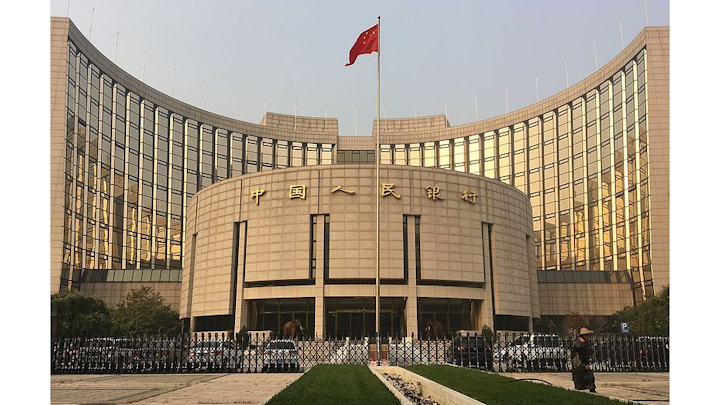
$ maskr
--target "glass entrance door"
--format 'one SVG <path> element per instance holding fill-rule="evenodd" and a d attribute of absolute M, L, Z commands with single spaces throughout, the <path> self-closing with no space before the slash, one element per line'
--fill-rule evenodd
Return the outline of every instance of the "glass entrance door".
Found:
<path fill-rule="evenodd" d="M 351 298 L 326 298 L 325 307 L 326 336 L 333 337 L 344 337 L 359 338 L 374 335 L 376 330 L 375 325 L 375 307 L 374 298 L 355 297 Z M 381 332 L 384 336 L 388 334 L 395 335 L 404 335 L 405 329 L 404 298 L 381 298 L 381 315 L 380 320 Z"/>

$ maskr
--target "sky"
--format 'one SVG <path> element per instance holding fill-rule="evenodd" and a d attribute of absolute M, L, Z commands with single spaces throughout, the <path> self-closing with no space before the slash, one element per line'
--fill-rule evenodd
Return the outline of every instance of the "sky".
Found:
<path fill-rule="evenodd" d="M 475 99 L 477 95 L 479 120 L 490 118 L 506 113 L 505 85 L 510 112 L 521 108 L 553 95 L 566 88 L 565 59 L 570 86 L 595 72 L 594 40 L 600 68 L 619 53 L 646 25 L 646 6 L 649 25 L 669 25 L 669 0 L 447 1 L 281 1 L 134 1 L 52 0 L 50 10 L 52 16 L 68 16 L 102 53 L 133 76 L 142 79 L 153 88 L 173 96 L 173 73 L 175 69 L 174 95 L 177 99 L 215 113 L 258 124 L 267 107 L 268 112 L 323 117 L 338 117 L 340 135 L 369 135 L 376 113 L 377 69 L 376 55 L 361 55 L 352 67 L 345 67 L 350 49 L 361 32 L 377 23 L 377 16 L 381 15 L 381 116 L 391 118 L 443 114 L 447 103 L 448 120 L 452 126 L 476 121 Z"/>

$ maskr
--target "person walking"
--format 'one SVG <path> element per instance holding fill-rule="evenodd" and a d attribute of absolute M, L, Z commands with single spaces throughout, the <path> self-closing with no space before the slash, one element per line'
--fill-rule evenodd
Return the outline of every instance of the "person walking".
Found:
<path fill-rule="evenodd" d="M 590 336 L 593 332 L 585 327 L 581 327 L 577 339 L 573 345 L 571 356 L 572 370 L 572 377 L 576 390 L 584 390 L 589 389 L 590 392 L 596 393 L 595 378 L 590 366 L 591 362 L 589 342 Z"/>

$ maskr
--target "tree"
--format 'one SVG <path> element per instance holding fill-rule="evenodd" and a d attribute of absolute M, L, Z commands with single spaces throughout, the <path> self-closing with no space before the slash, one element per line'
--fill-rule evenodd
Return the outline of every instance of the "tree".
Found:
<path fill-rule="evenodd" d="M 240 347 L 238 347 L 238 349 L 243 350 L 247 349 L 249 345 L 251 337 L 248 330 L 247 326 L 243 325 L 239 332 L 237 334 L 238 338 L 240 341 Z"/>
<path fill-rule="evenodd" d="M 107 335 L 111 328 L 110 312 L 105 302 L 98 298 L 83 294 L 77 291 L 65 290 L 51 296 L 51 307 L 56 316 L 57 325 L 56 334 L 60 337 L 99 336 Z"/>
<path fill-rule="evenodd" d="M 565 326 L 568 330 L 577 332 L 580 328 L 585 327 L 596 332 L 605 332 L 609 322 L 607 316 L 597 315 L 587 315 L 574 312 L 572 312 L 566 316 L 564 322 Z"/>
<path fill-rule="evenodd" d="M 494 341 L 494 333 L 492 329 L 486 324 L 484 324 L 481 330 L 481 334 L 486 345 L 491 345 Z"/>
<path fill-rule="evenodd" d="M 635 334 L 656 336 L 669 334 L 669 287 L 664 287 L 658 295 L 650 295 L 646 300 L 635 306 L 631 307 L 627 307 L 613 315 L 613 330 L 620 331 L 620 322 L 627 322 L 631 332 Z"/>
<path fill-rule="evenodd" d="M 149 286 L 143 286 L 138 289 L 132 289 L 126 296 L 125 300 L 112 311 L 113 333 L 117 335 L 133 336 L 144 335 L 169 335 L 178 333 L 181 325 L 178 312 L 171 309 L 170 305 L 166 304 L 163 297 Z"/>

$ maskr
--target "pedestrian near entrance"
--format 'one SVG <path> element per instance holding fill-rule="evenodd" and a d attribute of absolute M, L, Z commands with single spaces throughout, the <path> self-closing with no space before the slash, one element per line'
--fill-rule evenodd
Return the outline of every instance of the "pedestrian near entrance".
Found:
<path fill-rule="evenodd" d="M 594 374 L 590 366 L 591 363 L 589 341 L 590 335 L 594 332 L 584 327 L 581 327 L 578 337 L 573 346 L 571 355 L 572 371 L 572 377 L 576 390 L 584 390 L 589 389 L 590 392 L 596 392 L 595 379 Z"/>

